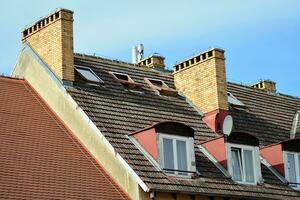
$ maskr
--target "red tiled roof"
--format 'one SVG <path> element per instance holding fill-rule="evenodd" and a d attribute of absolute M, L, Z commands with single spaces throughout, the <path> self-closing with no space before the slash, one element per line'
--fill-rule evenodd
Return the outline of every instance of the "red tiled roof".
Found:
<path fill-rule="evenodd" d="M 0 198 L 3 199 L 130 199 L 103 169 L 103 168 L 79 142 L 75 137 L 57 117 L 47 105 L 37 94 L 25 80 L 15 79 L 4 77 L 0 77 Z"/>

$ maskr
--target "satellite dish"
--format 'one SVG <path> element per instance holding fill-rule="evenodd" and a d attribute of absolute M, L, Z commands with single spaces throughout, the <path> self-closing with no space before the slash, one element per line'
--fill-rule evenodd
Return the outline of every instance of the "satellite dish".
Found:
<path fill-rule="evenodd" d="M 224 120 L 223 125 L 223 133 L 228 136 L 231 134 L 233 126 L 233 119 L 231 115 L 227 115 Z"/>

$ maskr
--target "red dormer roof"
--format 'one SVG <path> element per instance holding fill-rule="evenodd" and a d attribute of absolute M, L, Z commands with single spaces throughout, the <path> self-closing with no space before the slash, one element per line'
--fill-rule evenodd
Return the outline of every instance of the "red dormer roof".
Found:
<path fill-rule="evenodd" d="M 98 163 L 73 134 L 38 95 L 25 80 L 4 77 L 0 77 L 0 186 L 0 196 L 4 199 L 108 199 L 130 199 L 106 172 L 99 162 Z"/>

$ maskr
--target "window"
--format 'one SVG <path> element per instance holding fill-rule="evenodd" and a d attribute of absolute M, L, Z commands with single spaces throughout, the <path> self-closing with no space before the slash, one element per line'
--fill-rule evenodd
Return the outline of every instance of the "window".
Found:
<path fill-rule="evenodd" d="M 134 81 L 129 75 L 121 73 L 115 72 L 109 72 L 113 77 L 116 80 L 120 83 L 127 88 L 132 89 L 137 88 L 141 88 L 142 86 L 142 84 L 139 84 Z"/>
<path fill-rule="evenodd" d="M 233 180 L 234 180 L 241 183 L 252 184 L 256 184 L 261 177 L 260 163 L 258 151 L 258 147 L 248 146 L 244 145 L 240 145 L 228 144 L 228 168 Z"/>
<path fill-rule="evenodd" d="M 148 83 L 148 84 L 156 93 L 160 95 L 171 96 L 175 96 L 177 95 L 177 91 L 169 87 L 164 81 L 157 79 L 148 78 L 144 78 L 145 82 Z"/>
<path fill-rule="evenodd" d="M 163 134 L 160 134 L 160 163 L 163 170 L 167 173 L 173 175 L 189 176 L 190 174 L 196 170 L 195 167 L 194 146 L 193 142 L 193 138 Z"/>
<path fill-rule="evenodd" d="M 88 81 L 96 83 L 100 83 L 103 82 L 90 68 L 84 67 L 75 67 L 76 71 L 80 74 L 81 77 Z"/>
<path fill-rule="evenodd" d="M 286 178 L 292 187 L 299 189 L 300 189 L 300 153 L 290 152 L 284 152 L 285 173 Z"/>

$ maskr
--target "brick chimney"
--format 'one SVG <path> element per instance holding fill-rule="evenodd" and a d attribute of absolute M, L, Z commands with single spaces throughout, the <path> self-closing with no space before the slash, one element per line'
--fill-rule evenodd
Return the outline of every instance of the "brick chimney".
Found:
<path fill-rule="evenodd" d="M 26 27 L 22 32 L 22 41 L 23 43 L 27 42 L 50 67 L 57 76 L 62 80 L 66 82 L 74 81 L 74 66 L 73 43 L 73 12 L 69 10 L 63 9 L 59 9 L 45 17 L 36 22 L 30 26 Z"/>
<path fill-rule="evenodd" d="M 214 132 L 220 132 L 224 119 L 228 114 L 227 84 L 226 78 L 224 50 L 215 48 L 209 50 L 177 63 L 173 66 L 174 70 L 174 81 L 177 90 L 183 94 L 199 109 L 204 113 L 203 119 Z"/>
<path fill-rule="evenodd" d="M 162 56 L 157 53 L 155 53 L 146 58 L 141 60 L 141 61 L 138 62 L 138 64 L 147 66 L 153 68 L 163 68 L 161 69 L 165 68 L 165 62 L 164 64 L 165 57 Z"/>
<path fill-rule="evenodd" d="M 251 87 L 259 89 L 268 91 L 272 92 L 276 92 L 276 82 L 269 80 L 259 80 L 258 82 L 252 85 L 251 86 Z"/>

